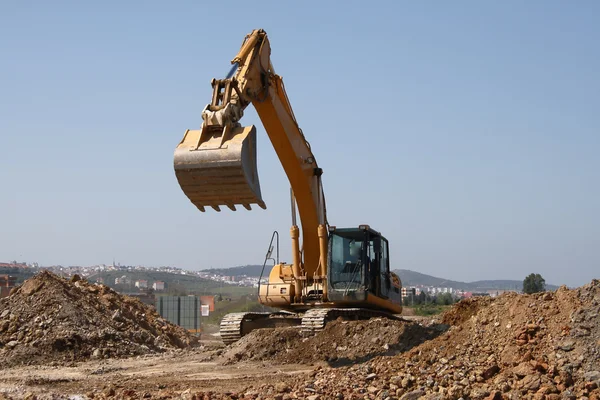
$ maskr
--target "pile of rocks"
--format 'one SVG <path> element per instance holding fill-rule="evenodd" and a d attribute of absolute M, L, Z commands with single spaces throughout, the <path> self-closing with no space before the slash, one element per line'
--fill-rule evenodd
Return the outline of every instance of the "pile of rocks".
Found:
<path fill-rule="evenodd" d="M 438 326 L 426 327 L 413 322 L 376 318 L 366 321 L 346 321 L 338 320 L 328 323 L 324 330 L 313 336 L 305 337 L 297 327 L 255 330 L 230 346 L 222 356 L 224 365 L 246 360 L 308 364 L 325 361 L 334 366 L 363 362 L 376 356 L 398 354 L 437 336 L 445 329 Z"/>
<path fill-rule="evenodd" d="M 2 368 L 20 364 L 36 364 L 42 362 L 69 362 L 87 359 L 129 356 L 163 351 L 175 348 L 185 348 L 197 344 L 197 339 L 185 330 L 165 320 L 149 306 L 131 297 L 121 295 L 104 285 L 91 284 L 75 275 L 71 280 L 67 280 L 45 270 L 26 281 L 12 292 L 10 296 L 0 300 L 0 356 Z"/>
<path fill-rule="evenodd" d="M 600 281 L 594 280 L 589 284 L 573 290 L 562 287 L 555 291 L 531 295 L 508 293 L 493 299 L 488 298 L 469 300 L 458 304 L 442 317 L 442 321 L 454 322 L 450 329 L 435 338 L 394 356 L 377 357 L 362 363 L 340 368 L 319 367 L 308 377 L 298 377 L 279 385 L 262 385 L 251 387 L 239 394 L 217 395 L 212 393 L 210 398 L 257 398 L 281 400 L 294 398 L 319 399 L 491 399 L 600 399 Z M 354 335 L 350 334 L 347 339 L 351 341 Z"/>
<path fill-rule="evenodd" d="M 291 391 L 303 396 L 320 396 L 324 398 L 396 398 L 407 399 L 418 398 L 441 399 L 504 399 L 528 398 L 543 399 L 600 399 L 600 281 L 595 280 L 586 286 L 573 290 L 562 287 L 556 291 L 533 295 L 506 294 L 492 300 L 488 299 L 480 300 L 488 303 L 483 307 L 466 307 L 460 304 L 455 307 L 473 310 L 473 314 L 462 313 L 465 318 L 447 332 L 405 353 L 392 357 L 379 357 L 363 364 L 341 369 L 325 369 L 317 371 L 310 381 L 298 380 L 289 385 Z M 259 388 L 260 392 L 275 390 L 275 388 Z M 449 312 L 456 314 L 456 309 Z"/>

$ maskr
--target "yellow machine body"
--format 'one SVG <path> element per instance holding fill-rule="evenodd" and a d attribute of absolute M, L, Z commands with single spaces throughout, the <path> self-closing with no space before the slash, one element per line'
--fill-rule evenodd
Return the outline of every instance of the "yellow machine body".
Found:
<path fill-rule="evenodd" d="M 260 285 L 259 302 L 267 306 L 288 310 L 292 310 L 291 303 L 292 305 L 295 294 L 294 276 L 293 274 L 292 265 L 286 264 L 276 264 L 271 270 L 268 279 L 268 283 Z"/>

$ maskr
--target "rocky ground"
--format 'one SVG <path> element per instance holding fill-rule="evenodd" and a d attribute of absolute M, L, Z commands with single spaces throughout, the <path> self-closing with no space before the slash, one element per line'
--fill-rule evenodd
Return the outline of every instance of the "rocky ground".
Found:
<path fill-rule="evenodd" d="M 273 330 L 256 330 L 245 336 L 239 341 L 229 346 L 221 358 L 226 365 L 242 361 L 267 361 L 279 363 L 296 363 L 309 364 L 323 361 L 332 366 L 346 365 L 363 362 L 378 356 L 390 356 L 406 351 L 441 334 L 448 326 L 437 324 L 426 326 L 422 323 L 375 318 L 368 321 L 345 321 L 339 320 L 328 323 L 323 331 L 313 336 L 303 336 L 298 328 L 277 328 Z"/>
<path fill-rule="evenodd" d="M 255 331 L 230 347 L 214 341 L 192 349 L 190 336 L 163 322 L 155 313 L 143 312 L 126 301 L 91 300 L 119 296 L 100 286 L 83 283 L 51 280 L 54 294 L 63 292 L 52 301 L 35 295 L 44 289 L 27 283 L 0 305 L 0 356 L 12 361 L 12 351 L 26 349 L 41 362 L 44 354 L 56 354 L 91 358 L 96 348 L 114 349 L 119 342 L 134 353 L 143 345 L 152 351 L 167 351 L 161 355 L 144 355 L 122 360 L 111 358 L 55 366 L 0 367 L 0 391 L 13 398 L 54 398 L 71 395 L 80 398 L 104 398 L 261 399 L 279 400 L 300 398 L 311 400 L 340 399 L 600 399 L 600 280 L 573 290 L 562 287 L 556 291 L 531 295 L 505 294 L 495 298 L 479 298 L 460 302 L 433 321 L 392 321 L 380 318 L 367 321 L 332 321 L 323 332 L 304 338 L 297 329 L 283 328 Z M 85 297 L 87 306 L 79 306 L 76 326 L 60 314 L 66 301 Z M 99 333 L 104 328 L 121 335 L 116 343 L 109 340 L 112 336 Z M 133 339 L 142 331 L 153 337 L 140 342 Z M 79 343 L 66 352 L 61 351 L 63 343 Z M 56 319 L 62 321 L 61 330 L 50 328 Z M 124 318 L 117 326 L 113 317 L 117 311 Z M 161 336 L 169 345 L 152 345 Z M 149 322 L 138 322 L 134 317 L 142 314 Z M 59 376 L 73 376 L 65 381 Z"/>
<path fill-rule="evenodd" d="M 572 290 L 562 287 L 556 291 L 533 295 L 506 294 L 494 299 L 469 300 L 459 304 L 442 317 L 442 322 L 454 322 L 448 331 L 407 351 L 391 357 L 376 357 L 366 362 L 342 368 L 323 368 L 313 372 L 308 379 L 295 379 L 284 386 L 258 385 L 250 390 L 283 399 L 302 397 L 312 400 L 332 398 L 345 399 L 477 399 L 600 399 L 600 281 L 596 280 L 584 287 Z"/>
<path fill-rule="evenodd" d="M 168 322 L 149 307 L 136 299 L 118 294 L 107 286 L 91 284 L 75 275 L 70 281 L 48 272 L 42 272 L 15 289 L 9 297 L 0 300 L 0 358 L 3 368 L 15 365 L 49 363 L 56 365 L 95 358 L 123 357 L 164 351 L 173 348 L 185 348 L 194 345 L 198 340 L 183 329 Z"/>

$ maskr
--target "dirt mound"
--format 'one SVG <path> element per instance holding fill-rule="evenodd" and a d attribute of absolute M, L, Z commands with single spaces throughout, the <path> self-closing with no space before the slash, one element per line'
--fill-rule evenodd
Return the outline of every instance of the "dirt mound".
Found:
<path fill-rule="evenodd" d="M 459 325 L 473 316 L 482 308 L 487 306 L 491 303 L 492 299 L 488 297 L 483 298 L 472 298 L 464 299 L 457 303 L 449 310 L 442 315 L 442 323 L 450 325 Z"/>
<path fill-rule="evenodd" d="M 298 363 L 309 364 L 320 361 L 326 361 L 333 365 L 340 365 L 364 361 L 379 355 L 392 355 L 409 349 L 440 334 L 442 330 L 431 327 L 425 327 L 415 323 L 404 321 L 390 320 L 383 318 L 377 318 L 366 321 L 344 321 L 340 319 L 327 324 L 324 330 L 314 335 L 304 337 L 299 328 L 258 329 L 245 336 L 237 342 L 230 346 L 223 356 L 225 364 L 246 360 L 261 361 L 267 360 L 282 363 Z"/>
<path fill-rule="evenodd" d="M 562 287 L 556 291 L 532 295 L 508 293 L 493 299 L 481 298 L 458 304 L 442 319 L 455 324 L 448 331 L 405 352 L 389 357 L 376 357 L 366 362 L 348 367 L 317 369 L 309 378 L 299 377 L 283 386 L 261 385 L 247 389 L 251 399 L 259 393 L 284 394 L 281 398 L 306 397 L 311 396 L 315 399 L 341 398 L 400 399 L 511 399 L 520 398 L 543 399 L 600 399 L 600 281 L 594 280 L 589 284 L 573 290 Z M 370 346 L 375 337 L 388 335 L 380 329 L 371 331 L 365 327 L 368 334 L 359 341 L 359 346 Z M 314 346 L 304 350 L 322 354 L 331 354 L 331 348 Z M 329 330 L 336 332 L 345 326 L 339 322 Z M 356 333 L 347 327 L 349 340 Z M 407 327 L 398 325 L 395 329 L 406 331 Z M 321 343 L 330 343 L 328 338 Z M 317 339 L 307 339 L 305 343 Z"/>
<path fill-rule="evenodd" d="M 75 276 L 69 281 L 49 272 L 44 271 L 26 281 L 8 297 L 0 300 L 0 357 L 3 367 L 19 364 L 27 364 L 52 361 L 68 362 L 92 358 L 102 358 L 128 356 L 164 351 L 170 348 L 184 348 L 196 343 L 196 339 L 183 329 L 171 324 L 149 307 L 136 299 L 121 295 L 106 286 L 91 284 Z"/>

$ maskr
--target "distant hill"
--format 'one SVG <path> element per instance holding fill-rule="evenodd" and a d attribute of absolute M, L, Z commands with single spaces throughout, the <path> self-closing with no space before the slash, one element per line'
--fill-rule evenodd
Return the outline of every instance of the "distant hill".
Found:
<path fill-rule="evenodd" d="M 471 282 L 464 282 L 441 278 L 406 269 L 394 270 L 399 275 L 404 286 L 415 286 L 419 285 L 441 287 L 450 287 L 463 290 L 472 291 L 496 289 L 503 290 L 520 290 L 522 287 L 522 280 L 483 280 Z M 260 276 L 262 265 L 247 265 L 227 268 L 202 270 L 207 272 L 225 276 L 247 276 L 256 277 Z M 547 289 L 554 290 L 558 288 L 558 286 L 546 284 Z M 268 264 L 265 268 L 265 275 L 271 270 Z"/>
<path fill-rule="evenodd" d="M 493 289 L 518 290 L 522 289 L 522 281 L 516 280 L 485 280 L 470 282 L 464 282 L 456 281 L 440 278 L 406 269 L 394 270 L 399 275 L 404 286 L 420 286 L 450 287 L 457 289 L 470 291 L 487 290 Z M 558 288 L 556 285 L 546 284 L 547 290 L 554 290 Z"/>
<path fill-rule="evenodd" d="M 402 269 L 398 270 L 394 270 L 399 276 L 402 282 L 403 286 L 414 286 L 421 285 L 425 286 L 446 287 L 451 287 L 456 289 L 460 289 L 467 290 L 468 284 L 461 282 L 440 278 L 417 272 L 411 270 Z"/>
<path fill-rule="evenodd" d="M 205 272 L 225 276 L 242 276 L 244 275 L 250 277 L 260 277 L 263 266 L 261 265 L 246 265 L 244 266 L 240 266 L 228 268 L 201 270 Z M 271 270 L 271 266 L 267 265 L 265 268 L 265 276 Z"/>
<path fill-rule="evenodd" d="M 225 285 L 221 282 L 202 278 L 194 275 L 180 274 L 168 272 L 145 270 L 136 270 L 132 271 L 105 271 L 97 273 L 88 277 L 88 281 L 95 282 L 97 278 L 102 278 L 107 286 L 124 291 L 136 291 L 133 283 L 137 280 L 147 280 L 150 287 L 155 281 L 161 281 L 165 283 L 165 289 L 164 294 L 193 294 L 208 295 L 221 293 L 224 296 L 234 296 L 241 294 L 253 293 L 256 289 L 248 287 L 241 287 L 234 285 Z M 115 285 L 115 278 L 119 278 L 123 276 L 127 277 L 132 283 L 128 285 Z"/>

